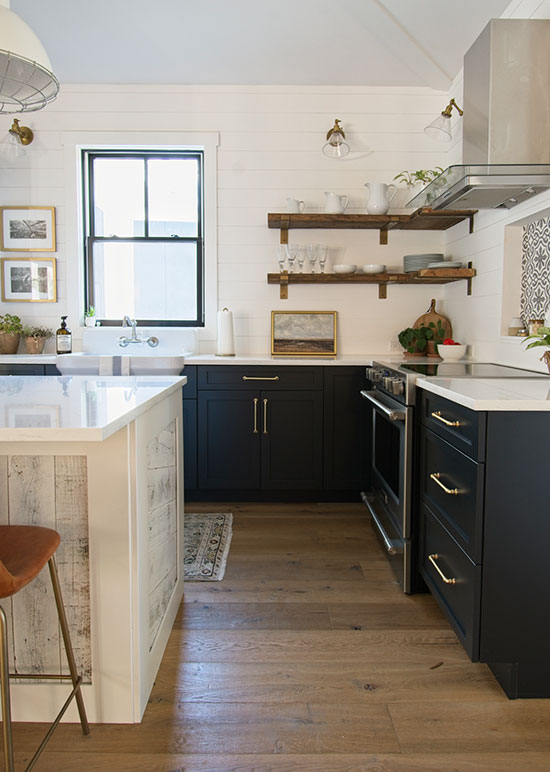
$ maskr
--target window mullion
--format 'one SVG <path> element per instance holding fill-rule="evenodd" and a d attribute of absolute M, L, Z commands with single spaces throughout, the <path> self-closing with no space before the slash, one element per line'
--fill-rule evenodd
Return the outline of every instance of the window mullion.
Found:
<path fill-rule="evenodd" d="M 149 207 L 148 184 L 148 161 L 145 157 L 143 160 L 144 164 L 144 234 L 146 238 L 149 237 Z"/>

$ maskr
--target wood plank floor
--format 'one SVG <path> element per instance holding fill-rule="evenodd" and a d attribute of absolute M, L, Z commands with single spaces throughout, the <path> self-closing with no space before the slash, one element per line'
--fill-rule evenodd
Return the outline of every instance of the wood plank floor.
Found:
<path fill-rule="evenodd" d="M 224 581 L 189 584 L 142 724 L 134 726 L 96 725 L 89 738 L 82 738 L 76 725 L 61 725 L 37 767 L 37 772 L 277 772 L 548 772 L 550 768 L 550 700 L 508 700 L 485 665 L 471 663 L 430 595 L 405 596 L 397 585 L 373 535 L 362 505 L 190 504 L 191 511 L 233 511 L 234 535 Z M 15 735 L 18 762 L 21 768 L 43 727 L 19 723 Z"/>

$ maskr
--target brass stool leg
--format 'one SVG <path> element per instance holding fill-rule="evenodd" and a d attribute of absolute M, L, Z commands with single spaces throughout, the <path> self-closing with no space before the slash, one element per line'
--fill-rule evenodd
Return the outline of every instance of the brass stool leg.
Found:
<path fill-rule="evenodd" d="M 0 668 L 1 690 L 1 700 L 3 731 L 5 770 L 7 772 L 14 772 L 14 765 L 12 735 L 11 720 L 10 692 L 9 677 L 8 650 L 8 633 L 6 616 L 2 607 L 0 605 Z"/>
<path fill-rule="evenodd" d="M 70 672 L 73 686 L 76 689 L 75 694 L 83 734 L 88 735 L 90 731 L 80 687 L 78 674 L 70 637 L 68 625 L 59 582 L 56 564 L 53 554 L 48 562 L 58 615 L 65 647 Z"/>

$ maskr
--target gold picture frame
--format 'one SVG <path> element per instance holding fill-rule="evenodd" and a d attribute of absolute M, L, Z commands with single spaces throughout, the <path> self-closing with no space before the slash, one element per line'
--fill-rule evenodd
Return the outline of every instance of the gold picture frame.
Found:
<path fill-rule="evenodd" d="M 56 258 L 31 257 L 23 258 L 2 257 L 0 261 L 1 297 L 3 302 L 56 302 L 57 298 L 56 285 Z"/>
<path fill-rule="evenodd" d="M 337 353 L 337 340 L 336 331 L 337 311 L 271 311 L 271 356 L 296 356 L 334 358 Z"/>
<path fill-rule="evenodd" d="M 43 206 L 5 206 L 0 208 L 0 249 L 9 252 L 54 252 L 56 248 L 55 207 Z"/>

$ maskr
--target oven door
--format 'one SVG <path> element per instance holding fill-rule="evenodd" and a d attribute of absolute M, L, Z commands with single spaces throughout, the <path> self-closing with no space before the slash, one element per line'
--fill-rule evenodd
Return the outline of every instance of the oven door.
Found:
<path fill-rule="evenodd" d="M 407 592 L 410 571 L 411 487 L 412 407 L 406 407 L 382 392 L 364 390 L 360 394 L 372 404 L 372 491 L 362 497 L 371 514 L 373 525 L 392 563 L 396 563 L 396 573 L 401 574 L 401 582 Z"/>

